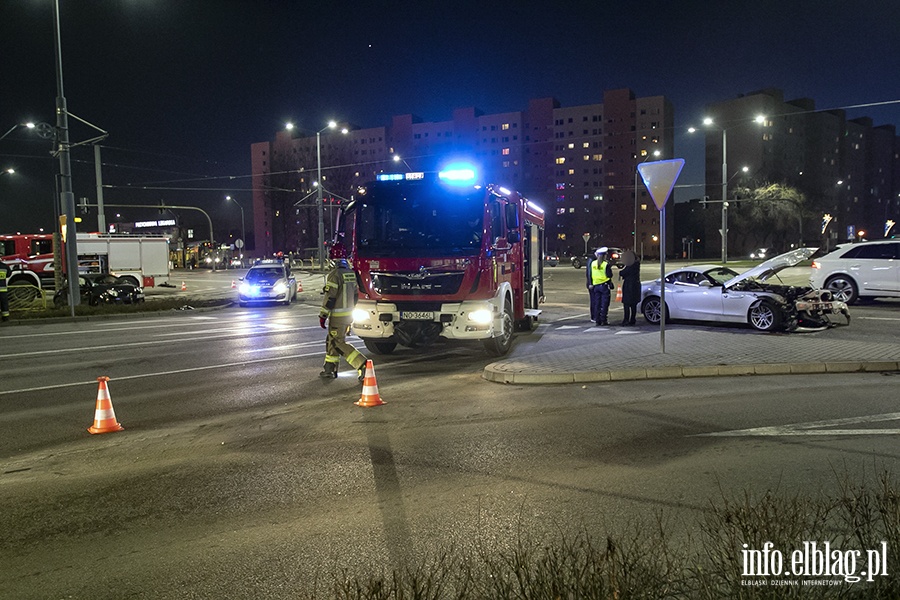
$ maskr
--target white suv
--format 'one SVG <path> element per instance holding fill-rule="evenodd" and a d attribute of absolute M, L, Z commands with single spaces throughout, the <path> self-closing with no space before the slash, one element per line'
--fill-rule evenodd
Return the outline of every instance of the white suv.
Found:
<path fill-rule="evenodd" d="M 824 288 L 831 291 L 836 299 L 851 304 L 861 298 L 890 297 L 900 297 L 900 238 L 880 240 L 841 245 L 835 250 L 813 261 L 810 283 L 814 288 Z"/>

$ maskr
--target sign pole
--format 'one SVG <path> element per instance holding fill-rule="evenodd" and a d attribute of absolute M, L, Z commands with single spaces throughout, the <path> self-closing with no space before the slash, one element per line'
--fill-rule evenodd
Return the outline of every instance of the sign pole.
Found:
<path fill-rule="evenodd" d="M 684 159 L 673 159 L 669 160 L 641 163 L 636 167 L 656 206 L 660 212 L 660 232 L 659 236 L 660 246 L 660 336 L 661 352 L 665 354 L 665 322 L 667 313 L 665 299 L 665 268 L 666 228 L 665 205 L 671 194 L 677 179 L 684 165 Z"/>
<path fill-rule="evenodd" d="M 660 210 L 660 246 L 660 303 L 661 307 L 660 328 L 660 336 L 661 352 L 665 355 L 665 330 L 666 314 L 665 291 L 665 257 L 666 239 L 665 235 L 666 229 L 666 216 L 665 203 Z"/>

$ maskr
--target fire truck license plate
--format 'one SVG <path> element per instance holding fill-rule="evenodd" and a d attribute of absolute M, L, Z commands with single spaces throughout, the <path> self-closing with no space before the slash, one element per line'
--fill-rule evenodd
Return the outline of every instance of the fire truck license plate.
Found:
<path fill-rule="evenodd" d="M 401 314 L 401 319 L 408 320 L 433 320 L 434 317 L 433 312 L 413 311 L 402 311 Z"/>

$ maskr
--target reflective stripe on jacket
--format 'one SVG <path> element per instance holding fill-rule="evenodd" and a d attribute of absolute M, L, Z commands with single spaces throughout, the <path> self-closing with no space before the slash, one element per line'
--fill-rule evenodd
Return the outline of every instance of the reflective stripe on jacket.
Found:
<path fill-rule="evenodd" d="M 355 272 L 347 268 L 337 267 L 328 274 L 325 285 L 323 303 L 320 313 L 321 317 L 343 317 L 350 316 L 357 300 L 358 290 Z"/>
<path fill-rule="evenodd" d="M 4 263 L 0 262 L 0 292 L 4 292 L 8 291 L 7 285 L 8 281 L 9 270 Z"/>

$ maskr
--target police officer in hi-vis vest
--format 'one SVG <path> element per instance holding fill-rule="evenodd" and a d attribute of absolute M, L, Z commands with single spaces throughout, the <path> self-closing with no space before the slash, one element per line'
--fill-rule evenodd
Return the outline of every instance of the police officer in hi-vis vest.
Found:
<path fill-rule="evenodd" d="M 367 358 L 345 340 L 352 322 L 352 312 L 357 300 L 358 288 L 356 274 L 350 267 L 346 259 L 338 259 L 335 267 L 328 275 L 325 283 L 323 304 L 319 314 L 321 327 L 328 330 L 326 341 L 326 353 L 323 371 L 318 375 L 324 379 L 332 379 L 337 377 L 339 363 L 342 356 L 357 372 L 360 383 L 364 380 Z"/>
<path fill-rule="evenodd" d="M 591 318 L 599 326 L 608 326 L 608 310 L 610 302 L 610 290 L 612 285 L 612 267 L 607 259 L 608 247 L 601 247 L 596 250 L 594 260 L 590 261 L 586 268 L 587 285 L 590 295 Z"/>
<path fill-rule="evenodd" d="M 0 260 L 0 318 L 4 322 L 9 321 L 10 316 L 8 292 L 8 281 L 10 274 L 10 268 Z"/>

